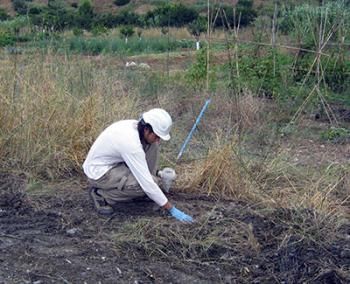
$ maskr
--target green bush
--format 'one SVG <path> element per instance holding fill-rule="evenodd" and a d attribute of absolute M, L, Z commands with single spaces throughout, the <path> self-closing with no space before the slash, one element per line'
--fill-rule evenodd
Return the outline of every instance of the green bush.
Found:
<path fill-rule="evenodd" d="M 15 37 L 8 31 L 0 29 L 0 47 L 11 45 L 13 45 L 15 42 Z"/>
<path fill-rule="evenodd" d="M 44 7 L 42 6 L 33 6 L 29 8 L 28 13 L 30 15 L 37 15 L 41 14 L 44 10 Z"/>
<path fill-rule="evenodd" d="M 135 32 L 132 26 L 122 26 L 120 29 L 120 33 L 122 37 L 126 39 L 126 42 L 128 38 L 132 36 Z"/>
<path fill-rule="evenodd" d="M 76 19 L 76 23 L 78 27 L 89 30 L 92 28 L 95 15 L 92 4 L 90 0 L 83 0 L 80 4 L 78 8 L 78 13 Z"/>
<path fill-rule="evenodd" d="M 332 127 L 331 128 L 321 133 L 321 138 L 325 140 L 330 141 L 334 143 L 345 143 L 348 141 L 350 141 L 350 129 Z"/>
<path fill-rule="evenodd" d="M 95 25 L 92 29 L 91 31 L 94 36 L 96 36 L 106 34 L 108 33 L 108 29 L 105 27 L 101 25 Z"/>
<path fill-rule="evenodd" d="M 72 31 L 74 36 L 77 36 L 78 37 L 83 35 L 83 30 L 81 28 L 75 27 L 74 27 Z"/>
<path fill-rule="evenodd" d="M 239 25 L 242 26 L 246 26 L 253 22 L 256 17 L 257 17 L 257 13 L 253 7 L 253 0 L 239 0 L 236 7 L 236 11 L 233 10 L 232 6 L 220 5 L 215 6 L 215 10 L 219 9 L 223 9 L 224 13 L 220 12 L 215 22 L 215 27 L 226 27 L 230 26 L 231 27 Z M 237 16 L 240 15 L 240 17 Z"/>
<path fill-rule="evenodd" d="M 103 26 L 109 28 L 113 28 L 122 25 L 143 26 L 143 21 L 142 16 L 137 15 L 136 13 L 124 10 L 118 13 L 119 14 L 114 15 L 110 13 L 104 14 L 98 14 L 94 19 L 94 25 L 98 25 Z"/>
<path fill-rule="evenodd" d="M 115 25 L 129 25 L 138 26 L 142 26 L 142 19 L 136 13 L 124 10 L 123 10 L 114 17 L 114 21 Z"/>
<path fill-rule="evenodd" d="M 253 51 L 249 50 L 244 53 L 239 62 L 241 78 L 237 78 L 248 88 L 259 94 L 269 97 L 273 97 L 280 101 L 287 101 L 289 98 L 289 94 L 285 92 L 287 86 L 291 85 L 292 79 L 290 73 L 293 60 L 293 57 L 285 54 L 280 53 L 271 49 L 267 49 L 265 55 L 257 57 L 252 54 Z M 230 67 L 234 69 L 234 66 Z"/>
<path fill-rule="evenodd" d="M 186 80 L 187 78 L 188 83 L 198 85 L 198 84 L 206 79 L 207 71 L 207 50 L 206 48 L 202 48 L 201 50 L 197 52 L 196 56 L 196 60 L 187 71 Z"/>
<path fill-rule="evenodd" d="M 337 56 L 328 59 L 324 69 L 324 73 L 325 81 L 327 85 L 333 92 L 338 93 L 349 93 L 350 89 L 350 62 L 347 60 L 342 60 Z"/>
<path fill-rule="evenodd" d="M 350 87 L 350 62 L 343 57 L 337 52 L 333 52 L 335 53 L 330 53 L 330 56 L 322 57 L 320 62 L 322 67 L 321 74 L 323 80 L 322 85 L 324 83 L 331 92 L 338 94 L 348 94 Z M 295 82 L 299 83 L 303 82 L 308 74 L 308 78 L 306 81 L 307 84 L 312 85 L 316 84 L 317 80 L 317 65 L 315 64 L 313 65 L 315 59 L 315 55 L 311 53 L 307 54 L 304 54 L 298 57 L 294 65 L 294 71 L 293 78 Z M 311 73 L 309 71 L 312 65 Z"/>
<path fill-rule="evenodd" d="M 94 26 L 98 26 L 97 25 L 106 27 L 107 28 L 113 28 L 117 26 L 115 19 L 115 16 L 110 13 L 106 14 L 97 14 L 94 19 Z"/>
<path fill-rule="evenodd" d="M 196 60 L 189 68 L 186 73 L 186 81 L 188 85 L 198 90 L 204 88 L 206 83 L 207 75 L 207 47 L 205 47 L 196 52 L 198 53 L 196 55 Z M 216 87 L 217 80 L 216 79 L 216 72 L 215 68 L 211 67 L 209 72 L 209 88 L 213 91 Z M 210 58 L 209 61 L 211 60 Z"/>
<path fill-rule="evenodd" d="M 201 33 L 204 33 L 207 29 L 207 19 L 204 17 L 200 16 L 194 21 L 189 24 L 188 27 L 189 32 L 198 39 L 199 38 Z"/>
<path fill-rule="evenodd" d="M 49 4 L 46 6 L 40 5 L 32 5 L 29 10 L 28 15 L 30 19 L 31 24 L 37 26 L 41 27 L 46 30 L 55 31 L 61 31 L 67 28 L 73 27 L 76 23 L 76 14 L 73 8 L 67 6 L 64 2 L 56 1 L 49 1 Z"/>
<path fill-rule="evenodd" d="M 298 43 L 306 43 L 308 48 L 312 49 L 316 49 L 317 45 L 317 40 L 314 39 L 319 37 L 319 31 L 320 23 L 322 23 L 324 31 L 327 35 L 333 29 L 343 28 L 349 34 L 350 22 L 350 7 L 343 2 L 345 1 L 329 1 L 321 6 L 318 6 L 306 4 L 298 5 L 292 8 L 285 8 L 280 15 L 279 20 L 279 25 L 280 31 L 294 37 Z M 338 36 L 335 34 L 334 39 Z"/>
<path fill-rule="evenodd" d="M 145 21 L 147 25 L 154 26 L 159 26 L 163 27 L 168 25 L 173 26 L 180 27 L 190 23 L 194 21 L 198 18 L 199 14 L 194 8 L 185 6 L 186 5 L 175 3 L 177 4 L 165 4 L 160 7 L 158 7 L 153 10 L 148 12 L 145 16 Z"/>
<path fill-rule="evenodd" d="M 17 13 L 17 14 L 21 15 L 25 15 L 27 13 L 28 9 L 28 3 L 26 2 L 30 2 L 32 1 L 18 0 L 12 0 L 12 4 L 13 8 Z"/>
<path fill-rule="evenodd" d="M 0 8 L 0 21 L 4 21 L 10 18 L 10 17 L 5 10 L 6 9 Z"/>
<path fill-rule="evenodd" d="M 114 4 L 118 6 L 122 6 L 127 4 L 130 3 L 130 0 L 115 0 L 114 3 Z"/>

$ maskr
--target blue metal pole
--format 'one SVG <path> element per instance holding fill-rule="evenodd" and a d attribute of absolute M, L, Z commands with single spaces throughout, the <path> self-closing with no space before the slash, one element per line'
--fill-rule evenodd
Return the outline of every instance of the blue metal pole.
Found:
<path fill-rule="evenodd" d="M 193 133 L 200 121 L 200 120 L 208 106 L 211 101 L 211 99 L 207 99 L 205 103 L 192 128 L 184 142 L 179 153 L 177 157 L 177 161 L 180 159 L 185 149 L 193 134 Z"/>

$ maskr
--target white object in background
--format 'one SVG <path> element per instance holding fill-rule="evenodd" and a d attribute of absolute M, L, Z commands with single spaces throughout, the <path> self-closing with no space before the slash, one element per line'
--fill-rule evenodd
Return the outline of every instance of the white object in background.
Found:
<path fill-rule="evenodd" d="M 176 178 L 176 173 L 174 169 L 166 167 L 158 173 L 161 178 L 164 190 L 167 192 L 169 192 L 172 184 L 173 182 Z"/>
<path fill-rule="evenodd" d="M 140 63 L 138 66 L 143 69 L 150 69 L 151 68 L 150 65 L 149 65 L 146 63 Z"/>
<path fill-rule="evenodd" d="M 138 65 L 134 62 L 132 61 L 130 62 L 126 62 L 126 65 L 124 66 L 129 67 L 134 67 Z"/>

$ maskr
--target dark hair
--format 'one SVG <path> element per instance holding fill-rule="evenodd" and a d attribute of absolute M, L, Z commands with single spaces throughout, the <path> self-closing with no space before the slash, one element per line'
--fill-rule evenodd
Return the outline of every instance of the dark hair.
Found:
<path fill-rule="evenodd" d="M 141 118 L 138 123 L 137 126 L 138 131 L 140 139 L 141 139 L 141 142 L 144 138 L 143 139 L 144 131 L 146 129 L 148 129 L 152 134 L 153 130 L 152 126 L 148 123 L 145 122 L 144 119 Z"/>

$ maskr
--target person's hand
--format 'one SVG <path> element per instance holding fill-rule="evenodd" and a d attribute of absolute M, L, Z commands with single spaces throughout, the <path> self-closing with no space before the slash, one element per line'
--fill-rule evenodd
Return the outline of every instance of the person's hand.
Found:
<path fill-rule="evenodd" d="M 190 216 L 186 214 L 180 210 L 178 210 L 174 205 L 169 211 L 169 212 L 173 217 L 182 222 L 191 223 L 193 222 L 193 218 Z"/>

